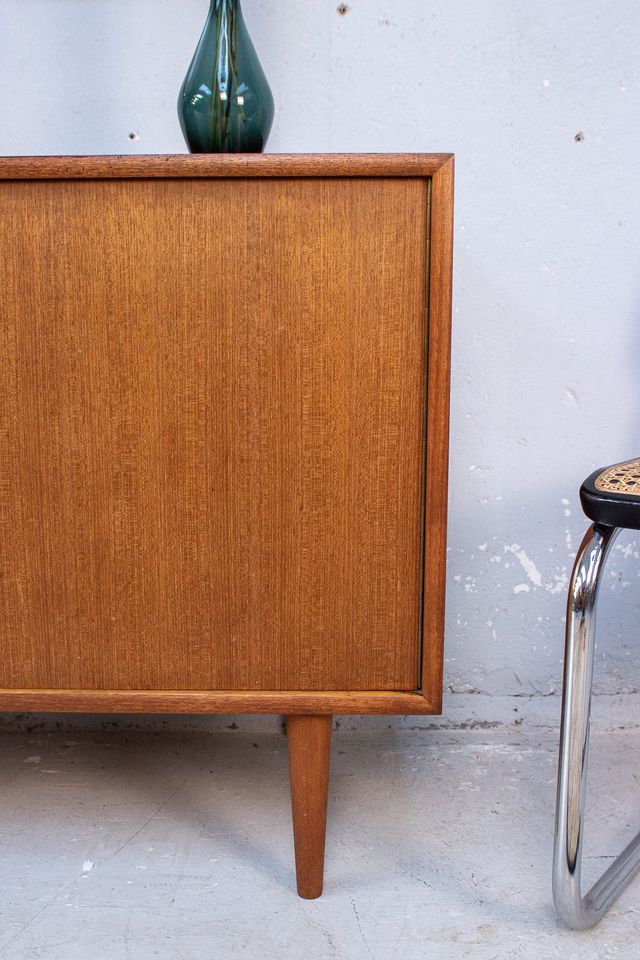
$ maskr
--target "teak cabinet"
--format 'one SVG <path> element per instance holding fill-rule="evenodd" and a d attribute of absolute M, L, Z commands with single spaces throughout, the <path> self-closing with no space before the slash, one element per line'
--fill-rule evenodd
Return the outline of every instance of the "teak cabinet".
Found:
<path fill-rule="evenodd" d="M 0 405 L 0 631 L 0 710 L 93 711 L 267 712 L 287 714 L 298 889 L 307 898 L 321 893 L 332 714 L 344 713 L 438 713 L 441 702 L 447 463 L 453 159 L 450 155 L 231 155 L 0 159 L 1 336 Z"/>

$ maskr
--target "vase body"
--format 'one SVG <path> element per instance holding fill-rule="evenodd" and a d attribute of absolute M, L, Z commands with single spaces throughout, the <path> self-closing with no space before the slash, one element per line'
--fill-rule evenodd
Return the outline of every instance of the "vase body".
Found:
<path fill-rule="evenodd" d="M 181 127 L 190 151 L 194 153 L 221 152 L 259 152 L 263 150 L 272 125 L 274 109 L 273 97 L 245 24 L 239 0 L 210 0 L 210 8 L 205 26 L 179 95 L 178 110 Z"/>

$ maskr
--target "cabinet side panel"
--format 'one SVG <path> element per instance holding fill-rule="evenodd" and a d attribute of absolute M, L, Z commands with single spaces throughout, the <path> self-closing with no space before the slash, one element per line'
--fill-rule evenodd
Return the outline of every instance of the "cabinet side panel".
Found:
<path fill-rule="evenodd" d="M 439 713 L 441 709 L 445 612 L 447 509 L 451 343 L 452 272 L 454 162 L 452 156 L 440 168 L 432 179 L 430 227 L 429 303 L 427 379 L 425 510 L 424 590 L 422 693 Z"/>
<path fill-rule="evenodd" d="M 0 470 L 2 687 L 137 690 L 414 690 L 419 622 L 421 424 L 425 296 L 426 181 L 418 178 L 9 182 L 0 184 L 1 394 Z"/>

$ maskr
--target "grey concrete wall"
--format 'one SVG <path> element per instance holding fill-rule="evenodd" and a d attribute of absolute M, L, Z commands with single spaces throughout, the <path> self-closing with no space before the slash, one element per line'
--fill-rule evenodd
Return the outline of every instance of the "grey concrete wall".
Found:
<path fill-rule="evenodd" d="M 278 109 L 269 151 L 456 151 L 457 187 L 447 682 L 451 690 L 544 696 L 558 688 L 566 585 L 574 551 L 585 525 L 576 496 L 580 480 L 597 465 L 639 455 L 640 309 L 640 146 L 639 107 L 640 13 L 633 0 L 539 0 L 535 3 L 483 0 L 354 0 L 340 13 L 337 0 L 244 0 L 245 15 L 274 92 Z M 0 152 L 7 154 L 184 152 L 174 100 L 206 14 L 208 0 L 0 0 Z M 640 684 L 640 643 L 636 643 L 640 562 L 637 542 L 627 535 L 616 549 L 603 599 L 597 690 L 606 693 L 635 690 Z"/>

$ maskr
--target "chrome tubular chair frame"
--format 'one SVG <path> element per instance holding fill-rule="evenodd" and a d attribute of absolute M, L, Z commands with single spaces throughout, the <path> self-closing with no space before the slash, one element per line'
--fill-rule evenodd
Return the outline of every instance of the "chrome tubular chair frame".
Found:
<path fill-rule="evenodd" d="M 553 894 L 556 907 L 563 920 L 573 929 L 585 929 L 596 924 L 632 878 L 640 866 L 640 832 L 628 845 L 584 897 L 581 891 L 581 873 L 584 808 L 586 791 L 596 606 L 599 588 L 607 556 L 619 532 L 619 528 L 595 523 L 588 531 L 577 554 L 570 585 L 567 615 L 564 679 L 562 709 L 553 871 Z"/>

